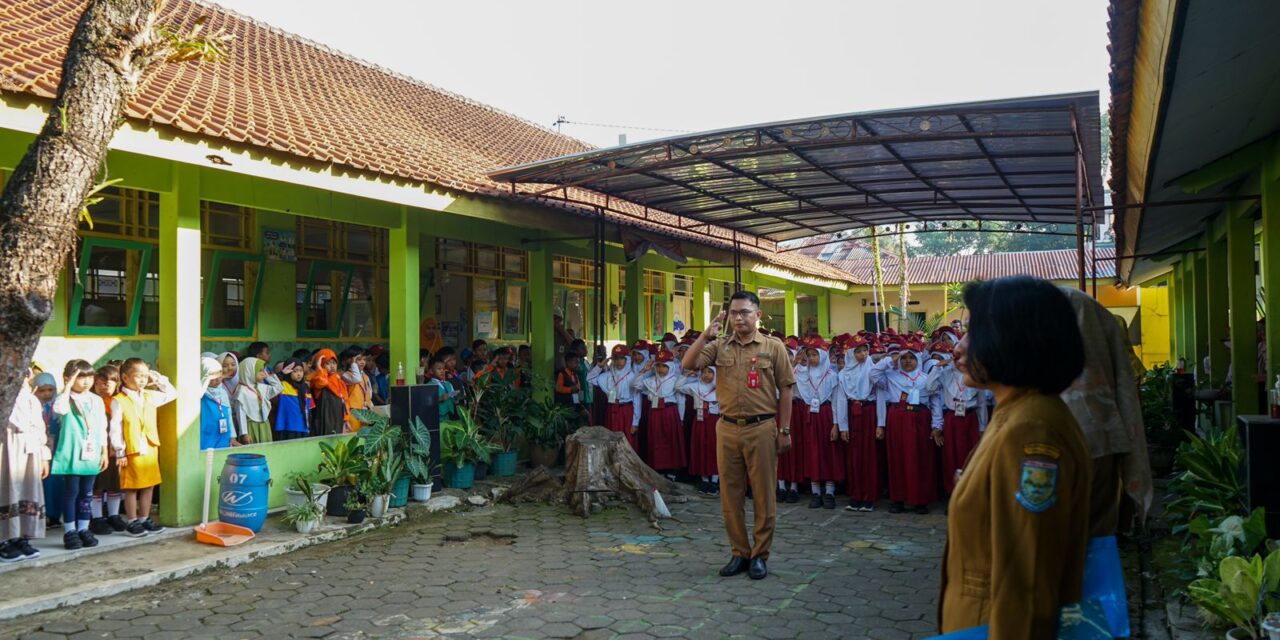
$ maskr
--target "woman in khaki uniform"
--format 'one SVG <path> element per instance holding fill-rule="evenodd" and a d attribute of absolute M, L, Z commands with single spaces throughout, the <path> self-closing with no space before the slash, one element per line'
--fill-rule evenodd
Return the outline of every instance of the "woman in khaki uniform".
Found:
<path fill-rule="evenodd" d="M 976 450 L 966 463 L 950 502 L 947 545 L 943 561 L 939 627 L 945 633 L 987 624 L 991 640 L 1054 638 L 1060 607 L 1080 601 L 1089 522 L 1090 454 L 1079 426 L 1058 394 L 1082 372 L 1083 344 L 1072 307 L 1064 294 L 1049 282 L 1029 277 L 1013 277 L 972 284 L 964 292 L 971 330 L 955 349 L 956 367 L 965 374 L 965 385 L 992 390 L 998 406 Z"/>

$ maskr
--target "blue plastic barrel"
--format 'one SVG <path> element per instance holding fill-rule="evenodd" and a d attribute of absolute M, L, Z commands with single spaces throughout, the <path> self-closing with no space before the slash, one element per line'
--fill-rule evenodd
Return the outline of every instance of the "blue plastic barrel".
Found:
<path fill-rule="evenodd" d="M 268 489 L 271 483 L 270 475 L 265 456 L 258 454 L 229 454 L 227 458 L 220 476 L 218 515 L 221 522 L 242 526 L 256 532 L 260 531 L 265 521 L 268 511 Z"/>

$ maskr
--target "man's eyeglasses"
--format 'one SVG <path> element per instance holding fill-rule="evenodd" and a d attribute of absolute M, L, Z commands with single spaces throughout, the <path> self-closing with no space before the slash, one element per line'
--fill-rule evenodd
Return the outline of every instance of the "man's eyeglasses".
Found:
<path fill-rule="evenodd" d="M 745 310 L 732 310 L 728 311 L 728 316 L 733 317 L 745 319 L 750 317 L 758 311 L 751 309 Z"/>

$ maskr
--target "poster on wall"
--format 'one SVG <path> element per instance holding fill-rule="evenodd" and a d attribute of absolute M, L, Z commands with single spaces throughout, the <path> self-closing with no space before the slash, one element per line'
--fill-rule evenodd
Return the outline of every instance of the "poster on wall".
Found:
<path fill-rule="evenodd" d="M 459 339 L 461 323 L 456 321 L 443 321 L 439 323 L 445 346 L 456 348 L 459 346 Z"/>
<path fill-rule="evenodd" d="M 475 337 L 478 339 L 490 339 L 496 337 L 494 333 L 496 313 L 491 311 L 485 312 L 478 312 L 475 317 Z"/>
<path fill-rule="evenodd" d="M 296 230 L 283 229 L 263 228 L 262 249 L 265 259 L 286 262 L 296 262 Z"/>

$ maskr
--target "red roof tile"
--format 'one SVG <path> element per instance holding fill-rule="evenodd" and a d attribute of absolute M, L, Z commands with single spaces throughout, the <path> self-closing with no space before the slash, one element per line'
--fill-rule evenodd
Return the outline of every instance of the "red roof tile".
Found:
<path fill-rule="evenodd" d="M 968 255 L 909 257 L 907 269 L 909 284 L 946 284 L 1016 275 L 1029 275 L 1051 280 L 1075 280 L 1078 276 L 1077 252 L 1073 249 Z M 871 284 L 874 280 L 874 260 L 868 259 L 842 261 L 834 264 L 854 277 L 859 284 Z M 1099 260 L 1097 277 L 1110 280 L 1115 278 L 1114 247 L 1098 247 L 1097 253 Z M 899 264 L 896 258 L 881 258 L 885 284 L 897 283 L 900 277 Z M 1086 273 L 1091 273 L 1091 255 L 1086 253 Z"/>
<path fill-rule="evenodd" d="M 371 64 L 227 10 L 193 0 L 169 0 L 160 23 L 189 29 L 198 17 L 207 17 L 206 31 L 224 31 L 235 37 L 227 46 L 228 58 L 216 63 L 167 64 L 146 77 L 125 112 L 131 118 L 184 131 L 356 169 L 460 191 L 527 200 L 540 185 L 518 185 L 516 194 L 485 176 L 494 169 L 581 152 L 590 145 L 489 106 Z M 12 0 L 0 6 L 0 76 L 4 88 L 46 99 L 54 97 L 67 42 L 85 3 L 78 0 Z M 731 231 L 715 227 L 681 231 L 681 218 L 581 190 L 569 189 L 568 202 L 552 203 L 579 213 L 592 213 L 601 206 L 609 220 L 724 249 L 733 246 Z M 743 252 L 779 266 L 846 282 L 849 275 L 809 257 L 774 252 L 774 243 L 750 238 Z"/>

